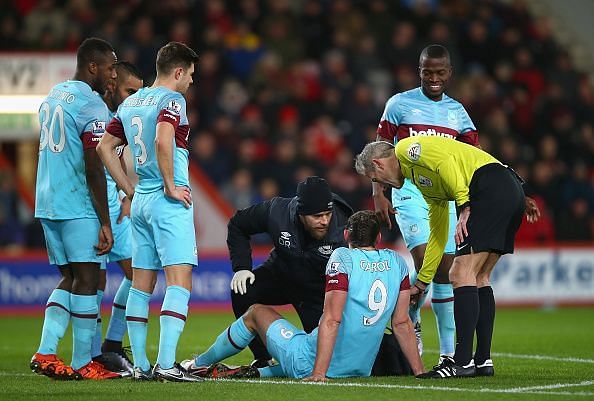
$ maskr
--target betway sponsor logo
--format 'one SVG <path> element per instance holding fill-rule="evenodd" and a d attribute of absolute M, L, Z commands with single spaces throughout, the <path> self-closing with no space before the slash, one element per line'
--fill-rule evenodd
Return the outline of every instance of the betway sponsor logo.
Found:
<path fill-rule="evenodd" d="M 399 140 L 409 137 L 418 136 L 438 136 L 447 138 L 454 139 L 459 135 L 459 132 L 455 129 L 444 126 L 431 125 L 425 124 L 401 124 L 397 129 L 397 136 Z"/>
<path fill-rule="evenodd" d="M 440 132 L 433 128 L 428 128 L 425 130 L 416 130 L 411 127 L 408 128 L 410 137 L 415 136 L 439 136 L 454 139 L 455 137 L 454 135 L 443 132 Z"/>

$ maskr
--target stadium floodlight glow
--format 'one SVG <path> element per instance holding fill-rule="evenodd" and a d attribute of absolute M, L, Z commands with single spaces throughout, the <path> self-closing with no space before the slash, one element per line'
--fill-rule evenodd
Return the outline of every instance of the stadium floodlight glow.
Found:
<path fill-rule="evenodd" d="M 40 106 L 45 96 L 41 95 L 0 95 L 0 114 L 37 114 Z"/>

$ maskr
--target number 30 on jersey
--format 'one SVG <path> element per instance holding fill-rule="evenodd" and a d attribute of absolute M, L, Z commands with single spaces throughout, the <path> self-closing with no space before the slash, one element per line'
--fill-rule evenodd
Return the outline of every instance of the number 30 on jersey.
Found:
<path fill-rule="evenodd" d="M 39 152 L 42 152 L 47 146 L 54 153 L 59 153 L 63 151 L 66 141 L 64 125 L 64 112 L 62 106 L 58 104 L 51 115 L 51 120 L 50 117 L 50 105 L 45 101 L 40 108 L 40 116 L 43 115 L 40 125 L 41 127 Z M 58 143 L 55 142 L 54 137 L 54 131 L 57 127 L 59 131 L 59 138 Z"/>

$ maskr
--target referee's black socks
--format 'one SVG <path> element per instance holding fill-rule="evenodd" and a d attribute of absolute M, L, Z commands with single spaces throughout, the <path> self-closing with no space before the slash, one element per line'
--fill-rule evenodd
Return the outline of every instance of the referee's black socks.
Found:
<path fill-rule="evenodd" d="M 455 361 L 458 366 L 464 366 L 468 364 L 472 358 L 474 332 L 477 326 L 477 322 L 479 318 L 479 298 L 478 291 L 476 286 L 465 286 L 454 289 L 454 315 L 456 327 L 456 334 Z"/>
<path fill-rule="evenodd" d="M 478 289 L 478 294 L 480 309 L 479 316 L 476 327 L 477 345 L 474 357 L 475 362 L 478 366 L 490 358 L 490 351 L 494 325 L 495 313 L 495 301 L 492 288 L 493 287 L 487 286 Z"/>

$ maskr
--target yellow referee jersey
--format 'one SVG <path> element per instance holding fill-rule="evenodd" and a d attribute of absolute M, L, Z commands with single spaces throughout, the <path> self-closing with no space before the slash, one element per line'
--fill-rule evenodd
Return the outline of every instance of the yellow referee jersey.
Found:
<path fill-rule="evenodd" d="M 435 136 L 415 136 L 400 140 L 395 147 L 396 156 L 400 163 L 402 174 L 416 185 L 427 202 L 430 228 L 430 233 L 421 270 L 418 275 L 418 279 L 425 283 L 430 283 L 434 276 L 444 251 L 448 239 L 449 223 L 449 212 L 448 201 L 455 201 L 458 207 L 469 201 L 469 186 L 475 171 L 485 165 L 493 163 L 500 163 L 497 159 L 480 149 L 462 142 Z"/>

